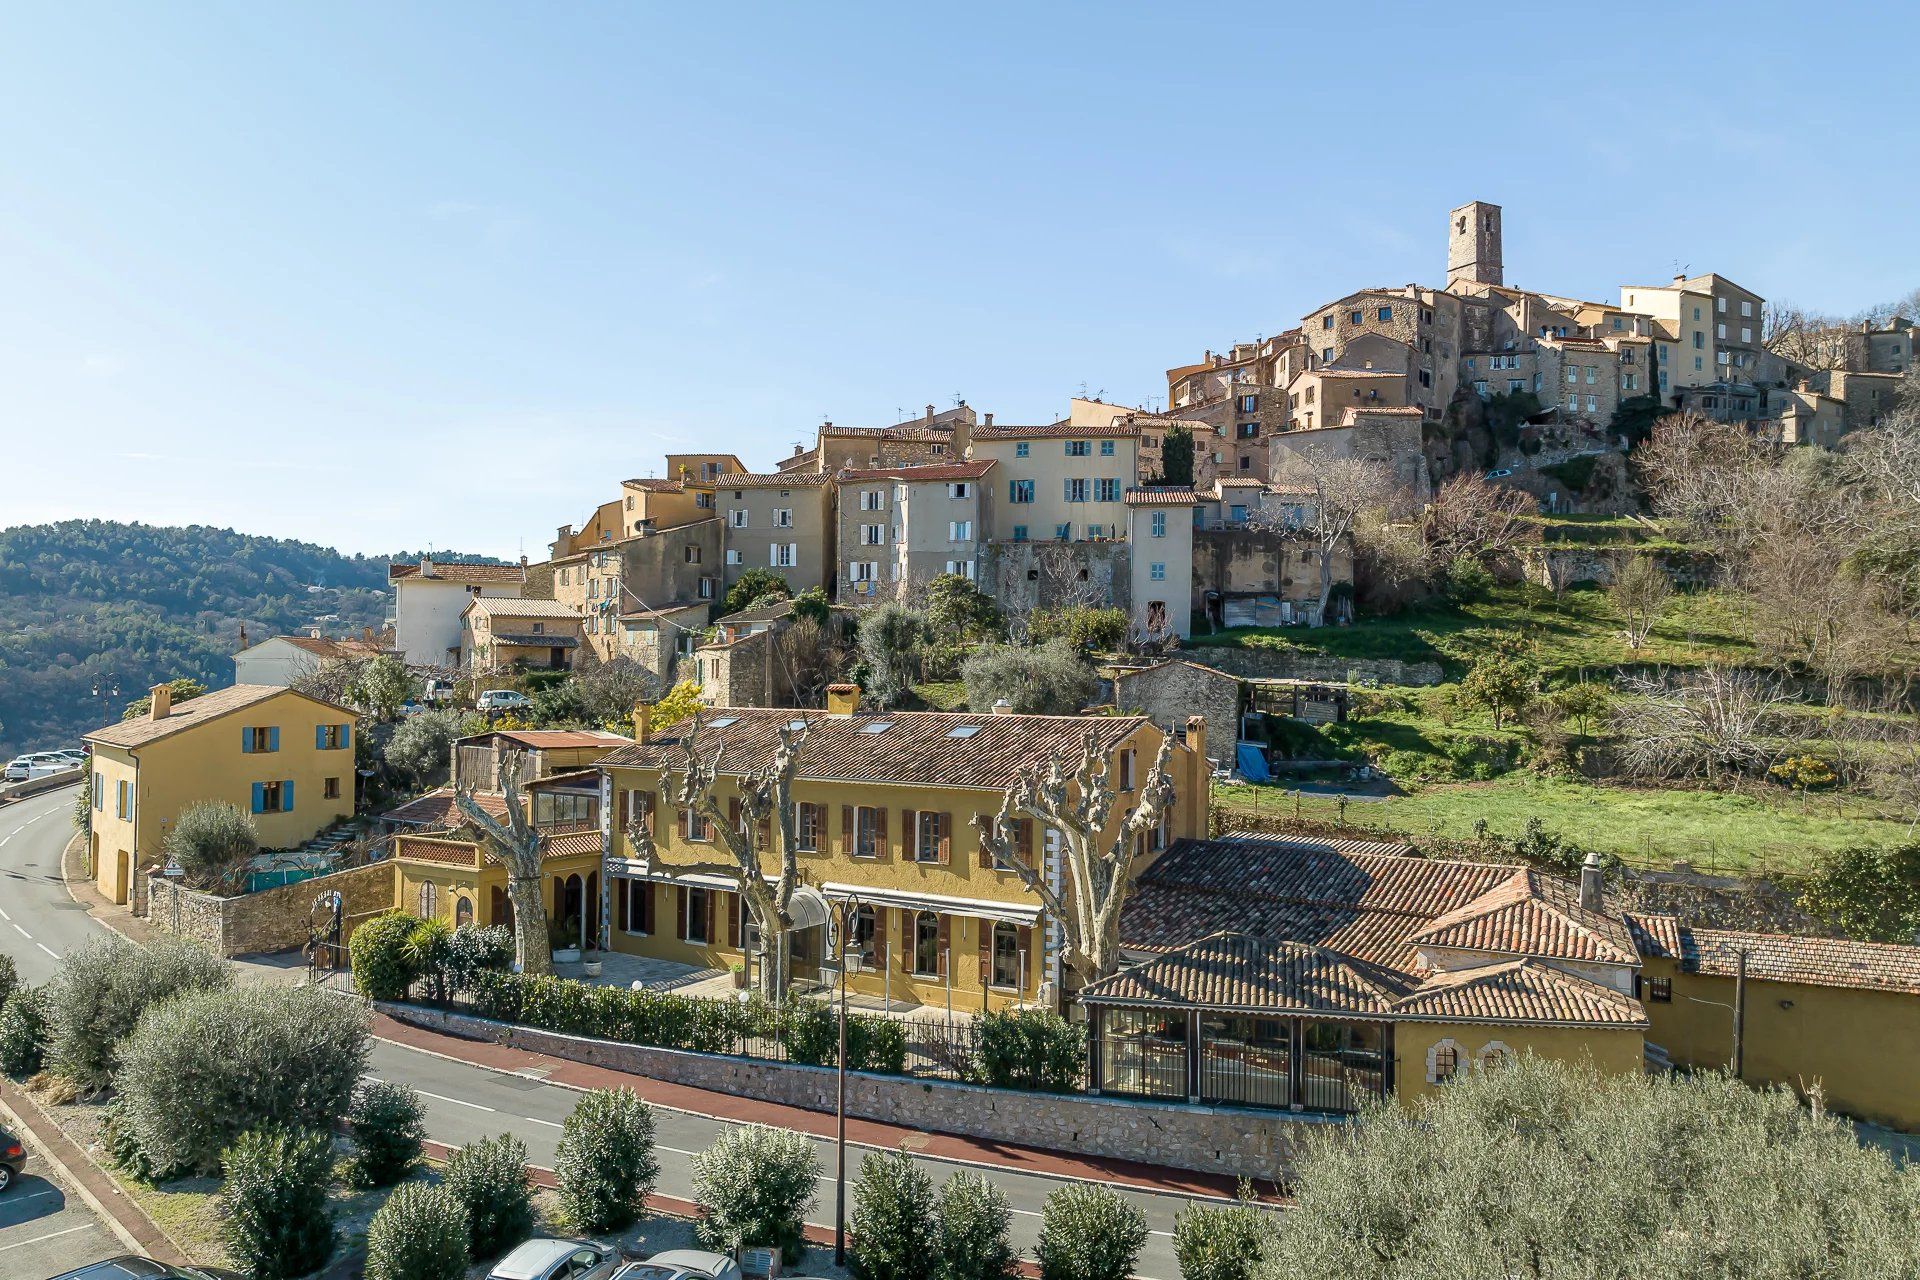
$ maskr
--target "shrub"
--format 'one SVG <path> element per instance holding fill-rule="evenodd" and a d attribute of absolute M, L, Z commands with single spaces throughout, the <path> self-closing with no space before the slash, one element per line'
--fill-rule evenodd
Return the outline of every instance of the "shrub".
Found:
<path fill-rule="evenodd" d="M 462 1280 L 467 1270 L 469 1225 L 464 1207 L 446 1188 L 422 1183 L 412 1183 L 398 1187 L 372 1218 L 367 1231 L 365 1280 Z"/>
<path fill-rule="evenodd" d="M 814 1065 L 835 1065 L 838 1051 L 838 1011 L 832 1004 L 816 1001 L 803 1001 L 794 1003 L 785 1013 L 781 1025 L 781 1037 L 790 1061 Z M 898 1020 L 869 1015 L 849 1014 L 847 1021 L 847 1069 L 899 1074 L 904 1070 L 906 1051 L 905 1026 Z"/>
<path fill-rule="evenodd" d="M 1010 1242 L 1011 1207 L 1004 1193 L 979 1172 L 962 1169 L 951 1175 L 941 1190 L 938 1203 L 936 1244 L 933 1250 L 935 1280 L 1003 1280 L 1014 1273 L 1018 1255 Z"/>
<path fill-rule="evenodd" d="M 442 1183 L 467 1213 L 472 1255 L 477 1259 L 493 1258 L 527 1238 L 533 1232 L 534 1216 L 531 1191 L 526 1172 L 527 1150 L 523 1142 L 509 1133 L 467 1144 L 454 1154 L 444 1168 Z"/>
<path fill-rule="evenodd" d="M 1068 1093 L 1078 1088 L 1086 1049 L 1086 1035 L 1059 1014 L 1045 1009 L 995 1010 L 979 1020 L 973 1073 L 979 1082 L 996 1087 Z"/>
<path fill-rule="evenodd" d="M 125 1120 L 126 1109 L 124 1099 L 115 1098 L 102 1110 L 100 1134 L 102 1143 L 116 1166 L 135 1177 L 150 1182 L 164 1181 L 179 1174 L 181 1170 L 158 1167 L 149 1159 Z"/>
<path fill-rule="evenodd" d="M 19 985 L 16 966 L 11 956 L 0 952 L 0 1008 L 4 1008 L 5 1004 Z"/>
<path fill-rule="evenodd" d="M 1447 598 L 1455 604 L 1472 603 L 1486 599 L 1493 591 L 1495 584 L 1492 573 L 1473 556 L 1462 554 L 1453 558 L 1445 567 L 1442 589 Z"/>
<path fill-rule="evenodd" d="M 1028 618 L 1029 637 L 1035 645 L 1043 645 L 1052 640 L 1063 639 L 1076 649 L 1085 652 L 1114 652 L 1125 644 L 1130 621 L 1125 610 L 1113 607 L 1074 606 L 1057 609 L 1035 611 Z"/>
<path fill-rule="evenodd" d="M 759 602 L 769 603 L 790 598 L 792 594 L 790 585 L 785 578 L 768 568 L 754 567 L 745 570 L 728 590 L 722 600 L 717 617 L 721 617 L 742 611 Z"/>
<path fill-rule="evenodd" d="M 471 987 L 475 1011 L 484 1017 L 570 1034 L 706 1053 L 736 1053 L 745 1037 L 788 1037 L 791 1027 L 780 1012 L 761 1002 L 720 1001 L 655 990 L 594 986 L 548 976 L 485 972 L 476 975 Z M 873 1053 L 881 1061 L 893 1050 L 881 1051 L 886 1032 L 876 1032 Z M 831 1061 L 831 1048 L 803 1047 L 803 1053 L 819 1053 L 818 1061 Z M 898 1041 L 898 1060 L 904 1064 L 904 1037 Z M 850 1030 L 850 1060 L 856 1056 Z"/>
<path fill-rule="evenodd" d="M 813 1203 L 819 1169 L 810 1139 L 800 1133 L 754 1125 L 729 1130 L 708 1149 L 693 1158 L 693 1189 L 704 1216 L 695 1227 L 698 1238 L 707 1248 L 728 1252 L 754 1246 L 779 1247 L 788 1266 L 798 1261 L 804 1248 L 803 1221 Z"/>
<path fill-rule="evenodd" d="M 595 1091 L 584 1096 L 564 1123 L 555 1166 L 562 1204 L 574 1228 L 588 1233 L 624 1228 L 639 1216 L 659 1170 L 654 1154 L 654 1127 L 651 1109 L 636 1093 L 623 1089 Z"/>
<path fill-rule="evenodd" d="M 1148 1236 L 1147 1226 L 1141 1213 L 1106 1186 L 1077 1183 L 1054 1191 L 1047 1198 L 1036 1252 L 1043 1280 L 1126 1280 Z"/>
<path fill-rule="evenodd" d="M 859 623 L 855 646 L 858 662 L 864 672 L 863 694 L 875 706 L 882 708 L 894 706 L 906 695 L 919 674 L 920 654 L 930 637 L 926 616 L 897 602 L 885 602 L 864 612 Z"/>
<path fill-rule="evenodd" d="M 250 816 L 226 801 L 202 801 L 184 807 L 163 839 L 163 849 L 169 859 L 180 867 L 183 880 L 192 887 L 211 892 L 230 895 L 238 892 L 244 883 L 249 862 L 259 850 L 259 834 Z"/>
<path fill-rule="evenodd" d="M 977 650 L 960 665 L 969 709 L 979 713 L 989 713 L 997 701 L 1005 699 L 1017 714 L 1075 714 L 1090 703 L 1099 688 L 1094 673 L 1071 643 L 1060 638 L 1035 647 L 997 646 Z"/>
<path fill-rule="evenodd" d="M 414 929 L 422 921 L 408 913 L 397 911 L 376 916 L 353 931 L 349 941 L 349 953 L 355 985 L 361 995 L 374 1000 L 404 1000 L 408 994 L 412 983 L 419 975 L 409 959 L 409 941 Z"/>
<path fill-rule="evenodd" d="M 852 1238 L 852 1272 L 862 1280 L 919 1280 L 926 1275 L 928 1260 L 933 1256 L 936 1228 L 934 1190 L 928 1175 L 903 1150 L 869 1155 L 863 1159 L 853 1190 L 849 1228 Z"/>
<path fill-rule="evenodd" d="M 53 1021 L 50 1046 L 51 1066 L 85 1090 L 103 1088 L 112 1077 L 118 1048 L 150 1006 L 178 993 L 224 989 L 231 981 L 231 968 L 219 957 L 200 945 L 172 939 L 158 940 L 144 947 L 113 936 L 97 938 L 69 954 L 48 989 Z"/>
<path fill-rule="evenodd" d="M 425 919 L 417 921 L 408 934 L 402 949 L 402 959 L 413 972 L 426 980 L 429 996 L 434 1002 L 444 1003 L 448 997 L 448 967 L 451 956 L 452 929 L 444 919 Z"/>
<path fill-rule="evenodd" d="M 1920 931 L 1920 839 L 1890 846 L 1858 845 L 1823 855 L 1801 889 L 1799 901 L 1803 909 L 1847 937 L 1877 942 L 1910 943 Z"/>
<path fill-rule="evenodd" d="M 241 1133 L 221 1156 L 226 1178 L 220 1194 L 222 1240 L 228 1254 L 253 1280 L 288 1280 L 317 1270 L 332 1254 L 336 1236 L 326 1196 L 333 1150 L 325 1132 L 266 1130 Z"/>
<path fill-rule="evenodd" d="M 424 785 L 450 766 L 452 744 L 461 732 L 463 719 L 458 712 L 437 710 L 421 712 L 405 718 L 394 730 L 385 747 L 384 760 L 392 768 L 418 785 Z"/>
<path fill-rule="evenodd" d="M 414 1089 L 387 1081 L 369 1081 L 356 1092 L 346 1114 L 347 1125 L 356 1148 L 355 1176 L 362 1185 L 373 1187 L 390 1186 L 404 1178 L 421 1154 L 424 1137 L 424 1108 Z"/>
<path fill-rule="evenodd" d="M 44 988 L 21 986 L 15 989 L 0 1010 L 0 1072 L 22 1079 L 37 1072 L 44 1066 L 51 1031 L 49 999 Z"/>
<path fill-rule="evenodd" d="M 468 924 L 455 928 L 448 939 L 443 960 L 445 983 L 450 994 L 469 992 L 482 972 L 504 972 L 510 968 L 515 954 L 515 945 L 512 931 L 504 926 L 482 926 Z"/>
<path fill-rule="evenodd" d="M 243 1131 L 271 1127 L 329 1132 L 347 1111 L 367 1054 L 367 1015 L 356 1003 L 320 988 L 247 986 L 230 991 L 193 991 L 150 1009 L 122 1046 L 114 1083 L 125 1104 L 124 1123 L 154 1167 L 210 1172 L 218 1167 L 220 1151 Z"/>
<path fill-rule="evenodd" d="M 1233 1206 L 1190 1205 L 1176 1214 L 1172 1240 L 1182 1280 L 1251 1280 L 1274 1229 L 1270 1214 L 1244 1198 Z"/>

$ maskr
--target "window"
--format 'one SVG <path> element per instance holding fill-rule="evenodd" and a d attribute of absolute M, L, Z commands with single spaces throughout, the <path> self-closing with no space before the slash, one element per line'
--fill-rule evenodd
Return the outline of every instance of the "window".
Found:
<path fill-rule="evenodd" d="M 698 887 L 682 887 L 680 891 L 683 905 L 682 940 L 692 943 L 706 943 L 710 941 L 709 932 L 710 890 Z"/>
<path fill-rule="evenodd" d="M 1166 514 L 1162 512 L 1153 512 L 1150 519 L 1150 536 L 1157 538 L 1162 538 L 1166 536 Z"/>
<path fill-rule="evenodd" d="M 1752 339 L 1752 331 L 1750 327 L 1741 327 L 1741 341 L 1744 343 L 1751 343 Z"/>
<path fill-rule="evenodd" d="M 1671 979 L 1666 977 L 1648 977 L 1644 979 L 1644 999 L 1651 1003 L 1670 1003 L 1672 999 Z"/>
<path fill-rule="evenodd" d="M 116 783 L 116 816 L 123 820 L 130 820 L 132 816 L 133 804 L 133 793 L 131 781 L 121 780 Z"/>
<path fill-rule="evenodd" d="M 862 806 L 854 809 L 855 825 L 853 848 L 854 856 L 872 858 L 882 856 L 886 851 L 885 811 L 879 808 Z"/>
<path fill-rule="evenodd" d="M 263 753 L 276 752 L 278 748 L 279 733 L 277 728 L 249 728 L 243 731 L 243 751 L 247 753 Z"/>
<path fill-rule="evenodd" d="M 1035 482 L 1031 479 L 1009 481 L 1009 502 L 1015 504 L 1021 504 L 1032 503 L 1035 499 Z"/>
<path fill-rule="evenodd" d="M 351 734 L 349 725 L 344 724 L 331 724 L 316 726 L 316 748 L 323 750 L 345 749 L 350 743 Z"/>
<path fill-rule="evenodd" d="M 725 563 L 729 565 L 740 565 L 743 561 L 742 553 L 740 549 L 734 548 L 729 548 L 725 553 Z"/>
<path fill-rule="evenodd" d="M 1579 380 L 1579 371 L 1578 366 L 1568 365 L 1566 368 L 1566 382 L 1569 384 L 1577 384 Z"/>
<path fill-rule="evenodd" d="M 1363 311 L 1356 309 L 1349 312 L 1349 317 L 1350 323 L 1357 325 L 1363 323 Z"/>
<path fill-rule="evenodd" d="M 971 560 L 948 560 L 946 564 L 945 572 L 952 575 L 956 575 L 964 577 L 970 581 L 974 580 L 976 575 L 975 562 Z"/>
<path fill-rule="evenodd" d="M 1459 1071 L 1460 1046 L 1450 1038 L 1444 1038 L 1431 1047 L 1427 1054 L 1427 1079 L 1429 1083 L 1440 1084 L 1453 1080 Z"/>
<path fill-rule="evenodd" d="M 1740 305 L 1740 313 L 1743 318 L 1751 318 L 1753 314 L 1753 305 L 1751 301 L 1743 300 Z"/>
<path fill-rule="evenodd" d="M 1596 366 L 1584 366 L 1585 382 L 1589 385 L 1595 385 L 1598 381 L 1599 368 Z"/>
<path fill-rule="evenodd" d="M 1508 393 L 1511 394 L 1522 392 L 1526 389 L 1526 384 L 1524 379 L 1508 379 L 1507 385 Z"/>
<path fill-rule="evenodd" d="M 1699 372 L 1703 370 L 1703 361 L 1702 357 L 1696 356 L 1693 360 L 1693 365 L 1694 371 Z"/>
<path fill-rule="evenodd" d="M 713 840 L 714 833 L 711 821 L 693 810 L 682 808 L 680 822 L 682 837 L 690 842 L 708 843 Z"/>
<path fill-rule="evenodd" d="M 1724 314 L 1727 309 L 1727 299 L 1723 296 L 1715 298 L 1715 308 L 1717 313 Z"/>
<path fill-rule="evenodd" d="M 1334 318 L 1331 313 L 1322 316 L 1322 326 L 1323 330 L 1330 330 L 1334 328 Z"/>
<path fill-rule="evenodd" d="M 1134 790 L 1136 755 L 1134 749 L 1129 748 L 1118 752 L 1118 789 L 1123 792 L 1130 792 Z"/>
<path fill-rule="evenodd" d="M 860 509 L 864 511 L 875 511 L 885 509 L 886 504 L 885 500 L 886 496 L 884 488 L 873 490 L 863 490 L 860 495 Z"/>
<path fill-rule="evenodd" d="M 1420 386 L 1427 387 L 1431 387 L 1431 373 L 1427 370 L 1423 369 L 1418 371 L 1418 380 Z"/>
<path fill-rule="evenodd" d="M 1095 481 L 1095 500 L 1101 502 L 1116 502 L 1121 500 L 1120 485 L 1118 478 L 1102 478 Z"/>
<path fill-rule="evenodd" d="M 1489 396 L 1489 383 L 1485 380 L 1474 380 L 1472 386 L 1475 393 L 1483 397 Z"/>
<path fill-rule="evenodd" d="M 1333 362 L 1334 358 L 1334 348 L 1330 347 L 1322 348 L 1322 362 L 1329 364 Z"/>
<path fill-rule="evenodd" d="M 914 925 L 913 971 L 916 976 L 937 977 L 941 968 L 939 919 L 933 912 L 923 911 L 916 914 Z"/>
<path fill-rule="evenodd" d="M 948 834 L 945 828 L 945 814 L 923 811 L 917 814 L 914 850 L 915 861 L 929 863 L 944 862 L 943 851 L 947 845 Z"/>
<path fill-rule="evenodd" d="M 949 541 L 954 542 L 970 541 L 972 537 L 972 521 L 952 521 L 950 525 Z"/>
<path fill-rule="evenodd" d="M 328 777 L 323 780 L 323 799 L 334 800 L 339 799 L 341 794 L 339 777 Z"/>
<path fill-rule="evenodd" d="M 870 582 L 876 579 L 878 575 L 878 562 L 869 561 L 861 562 L 849 562 L 849 580 L 855 582 Z"/>
<path fill-rule="evenodd" d="M 1065 501 L 1072 503 L 1086 502 L 1088 498 L 1089 486 L 1086 478 L 1069 478 L 1064 481 L 1064 493 Z"/>
<path fill-rule="evenodd" d="M 1022 441 L 1015 444 L 1015 454 L 1016 458 L 1028 458 L 1030 451 L 1030 447 L 1028 442 Z"/>
<path fill-rule="evenodd" d="M 1072 527 L 1071 523 L 1060 523 L 1055 526 L 1055 539 L 1061 541 L 1070 541 L 1072 538 Z"/>
<path fill-rule="evenodd" d="M 1727 327 L 1725 323 L 1721 323 L 1716 326 L 1716 336 L 1718 340 L 1725 341 L 1727 337 Z"/>
<path fill-rule="evenodd" d="M 885 541 L 886 526 L 879 524 L 866 524 L 861 526 L 861 536 L 860 540 L 862 545 L 884 545 Z"/>
<path fill-rule="evenodd" d="M 1377 313 L 1377 319 L 1381 322 L 1389 322 L 1392 317 L 1392 310 L 1390 306 L 1383 306 L 1378 308 Z"/>
<path fill-rule="evenodd" d="M 1024 542 L 1028 540 L 1028 526 L 1023 524 L 1017 524 L 1012 527 L 1012 540 L 1016 542 Z"/>
<path fill-rule="evenodd" d="M 289 780 L 252 783 L 252 812 L 256 814 L 291 812 L 293 808 L 294 784 Z"/>
<path fill-rule="evenodd" d="M 1495 1040 L 1485 1045 L 1477 1052 L 1477 1063 L 1482 1072 L 1496 1070 L 1510 1064 L 1512 1060 L 1512 1052 L 1503 1042 Z"/>
<path fill-rule="evenodd" d="M 1080 457 L 1091 456 L 1090 442 L 1085 440 L 1065 441 L 1065 456 L 1074 457 Z"/>
<path fill-rule="evenodd" d="M 685 554 L 684 559 L 685 563 L 697 565 L 701 563 L 701 547 L 696 544 L 690 544 L 685 547 Z"/>
<path fill-rule="evenodd" d="M 990 981 L 994 987 L 1016 988 L 1020 985 L 1021 969 L 1018 927 L 1010 923 L 1002 921 L 992 924 L 991 956 L 992 966 Z"/>
<path fill-rule="evenodd" d="M 1100 456 L 1107 457 L 1115 456 L 1115 442 L 1110 440 L 1105 440 L 1100 442 Z"/>
<path fill-rule="evenodd" d="M 772 525 L 776 528 L 789 528 L 793 527 L 792 508 L 780 508 L 773 511 Z"/>
<path fill-rule="evenodd" d="M 797 543 L 787 543 L 783 544 L 775 543 L 770 548 L 770 562 L 772 567 L 783 568 L 795 567 L 797 560 Z"/>
<path fill-rule="evenodd" d="M 536 635 L 543 635 L 545 623 L 536 621 L 531 623 L 531 634 Z"/>
<path fill-rule="evenodd" d="M 743 508 L 737 508 L 729 511 L 729 526 L 733 528 L 748 528 L 748 511 Z"/>
<path fill-rule="evenodd" d="M 470 897 L 463 895 L 456 898 L 455 911 L 455 926 L 468 926 L 473 923 L 474 911 L 473 901 Z"/>
<path fill-rule="evenodd" d="M 970 497 L 970 485 L 966 482 L 955 482 L 947 484 L 947 491 L 949 498 L 958 500 Z"/>
<path fill-rule="evenodd" d="M 1250 413 L 1257 411 L 1258 395 L 1249 395 L 1239 396 L 1239 412 Z"/>
<path fill-rule="evenodd" d="M 1157 581 L 1161 581 L 1165 580 L 1166 572 L 1166 565 L 1162 562 L 1155 562 L 1150 565 L 1150 580 Z"/>
<path fill-rule="evenodd" d="M 435 918 L 437 913 L 437 885 L 431 881 L 426 881 L 420 885 L 418 893 L 419 916 L 423 919 L 430 920 Z"/>

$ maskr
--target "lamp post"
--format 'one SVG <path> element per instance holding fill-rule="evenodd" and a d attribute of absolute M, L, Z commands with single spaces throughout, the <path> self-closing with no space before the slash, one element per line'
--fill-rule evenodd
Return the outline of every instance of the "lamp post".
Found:
<path fill-rule="evenodd" d="M 838 1049 L 836 1057 L 836 1170 L 834 1248 L 836 1266 L 845 1266 L 846 1097 L 847 1005 L 847 954 L 850 949 L 852 922 L 862 906 L 857 896 L 849 896 L 833 904 L 833 946 L 839 973 L 838 1014 Z"/>

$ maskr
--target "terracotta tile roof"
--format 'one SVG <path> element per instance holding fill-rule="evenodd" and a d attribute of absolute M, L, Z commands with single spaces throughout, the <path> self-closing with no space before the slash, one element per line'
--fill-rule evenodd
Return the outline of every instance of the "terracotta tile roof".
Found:
<path fill-rule="evenodd" d="M 704 487 L 720 489 L 772 488 L 794 488 L 818 486 L 830 483 L 834 477 L 821 472 L 793 471 L 768 473 L 723 473 L 704 483 Z"/>
<path fill-rule="evenodd" d="M 495 564 L 434 561 L 432 579 L 471 584 L 519 584 L 525 581 L 524 567 L 517 564 Z M 401 564 L 390 564 L 388 572 L 389 582 L 420 577 L 421 564 L 417 561 Z"/>
<path fill-rule="evenodd" d="M 287 635 L 274 637 L 304 651 L 324 659 L 333 659 L 369 657 L 392 651 L 392 646 L 376 640 L 371 641 L 360 638 L 331 639 L 302 636 Z"/>
<path fill-rule="evenodd" d="M 169 714 L 157 721 L 144 716 L 105 726 L 82 736 L 84 740 L 122 748 L 136 748 L 284 695 L 338 711 L 344 720 L 357 721 L 359 713 L 282 686 L 254 685 L 235 685 L 173 703 Z"/>
<path fill-rule="evenodd" d="M 1712 976 L 1736 976 L 1739 951 L 1747 951 L 1747 975 L 1751 979 L 1822 986 L 1886 990 L 1920 994 L 1920 946 L 1858 942 L 1851 940 L 1696 928 L 1666 916 L 1629 916 L 1645 954 L 1675 959 L 1681 971 Z"/>
<path fill-rule="evenodd" d="M 1619 916 L 1589 911 L 1580 906 L 1576 889 L 1565 881 L 1530 868 L 1516 871 L 1506 882 L 1456 910 L 1436 918 L 1414 938 L 1416 942 L 1437 947 L 1630 965 L 1639 962 L 1631 931 Z"/>
<path fill-rule="evenodd" d="M 952 424 L 942 425 L 937 421 L 930 427 L 922 419 L 886 427 L 865 427 L 823 426 L 818 434 L 827 438 L 864 438 L 893 440 L 907 442 L 948 442 L 953 436 Z"/>
<path fill-rule="evenodd" d="M 570 635 L 546 633 L 511 633 L 494 631 L 492 639 L 500 645 L 535 648 L 576 648 L 580 643 L 579 638 Z"/>
<path fill-rule="evenodd" d="M 837 478 L 843 481 L 894 479 L 915 482 L 930 482 L 980 479 L 996 464 L 990 459 L 958 463 L 932 464 L 846 470 L 839 472 Z"/>
<path fill-rule="evenodd" d="M 1344 417 L 1367 416 L 1423 416 L 1425 411 L 1417 406 L 1394 406 L 1372 407 L 1351 405 L 1346 407 Z"/>
<path fill-rule="evenodd" d="M 787 472 L 816 465 L 818 461 L 818 448 L 813 448 L 789 456 L 775 463 L 777 472 Z"/>
<path fill-rule="evenodd" d="M 578 610 L 562 602 L 544 599 L 523 599 L 488 597 L 474 597 L 465 610 L 490 617 L 519 618 L 563 618 L 579 620 L 582 616 Z"/>
<path fill-rule="evenodd" d="M 738 777 L 767 764 L 782 725 L 803 718 L 809 725 L 796 776 L 809 781 L 894 782 L 936 787 L 1003 790 L 1023 773 L 1044 767 L 1055 750 L 1075 755 L 1089 732 L 1105 750 L 1148 722 L 1145 717 L 1008 715 L 902 712 L 841 717 L 783 709 L 715 708 L 702 715 L 697 750 L 720 753 L 720 773 Z M 601 769 L 678 767 L 684 759 L 684 742 L 694 728 L 690 723 L 614 752 L 598 761 Z M 951 730 L 975 725 L 975 732 L 955 737 Z"/>
<path fill-rule="evenodd" d="M 1639 1002 L 1610 988 L 1536 960 L 1522 959 L 1503 963 L 1436 973 L 1393 1007 L 1396 1019 L 1462 1022 L 1601 1024 L 1645 1028 L 1649 1022 Z"/>
<path fill-rule="evenodd" d="M 754 608 L 743 609 L 713 620 L 715 626 L 728 625 L 742 625 L 755 622 L 767 622 L 776 621 L 789 615 L 793 607 L 790 599 L 783 599 L 773 603 Z"/>
<path fill-rule="evenodd" d="M 1125 490 L 1124 500 L 1127 505 L 1193 505 L 1197 498 L 1192 487 L 1142 487 Z"/>
<path fill-rule="evenodd" d="M 424 828 L 445 828 L 458 825 L 462 821 L 452 787 L 440 787 L 381 814 L 381 821 Z M 475 792 L 475 799 L 483 811 L 494 817 L 504 818 L 506 814 L 505 795 L 493 792 Z"/>
<path fill-rule="evenodd" d="M 1122 916 L 1122 940 L 1129 951 L 1150 952 L 1170 950 L 1193 939 L 1226 929 L 1250 930 L 1264 936 L 1310 943 L 1360 960 L 1413 974 L 1419 971 L 1418 953 L 1409 940 L 1426 923 L 1423 916 L 1257 898 L 1234 892 L 1175 888 L 1143 882 L 1129 895 Z"/>
<path fill-rule="evenodd" d="M 1081 990 L 1080 999 L 1090 1003 L 1147 1004 L 1253 1013 L 1329 1014 L 1387 1014 L 1411 985 L 1399 974 L 1345 957 L 1327 949 L 1297 942 L 1263 939 L 1232 931 L 1222 931 L 1094 982 Z"/>
<path fill-rule="evenodd" d="M 1266 481 L 1256 477 L 1246 477 L 1231 476 L 1216 478 L 1216 488 L 1262 488 L 1266 486 Z"/>
<path fill-rule="evenodd" d="M 1043 425 L 975 427 L 972 434 L 974 440 L 1133 438 L 1139 433 L 1137 427 L 1124 420 L 1105 426 L 1074 426 L 1067 423 L 1056 423 Z"/>
<path fill-rule="evenodd" d="M 648 492 L 683 492 L 685 487 L 682 481 L 676 479 L 656 478 L 636 478 L 623 481 L 623 486 L 639 489 Z"/>
<path fill-rule="evenodd" d="M 532 749 L 555 749 L 601 747 L 614 748 L 632 743 L 632 739 L 619 734 L 601 730 L 557 729 L 553 730 L 503 730 L 490 734 L 482 734 L 459 740 L 469 742 L 492 736 L 497 736 Z"/>

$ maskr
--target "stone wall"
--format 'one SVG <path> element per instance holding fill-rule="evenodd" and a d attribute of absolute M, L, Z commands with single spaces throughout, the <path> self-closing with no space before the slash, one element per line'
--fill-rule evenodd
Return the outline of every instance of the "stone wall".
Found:
<path fill-rule="evenodd" d="M 1438 662 L 1348 658 L 1284 649 L 1256 648 L 1232 648 L 1201 646 L 1182 651 L 1182 658 L 1243 677 L 1422 686 L 1438 685 L 1445 677 Z"/>
<path fill-rule="evenodd" d="M 1290 1177 L 1293 1154 L 1309 1129 L 1342 1120 L 1247 1109 L 1165 1104 L 1115 1098 L 1018 1092 L 950 1082 L 848 1072 L 847 1114 L 904 1126 L 1049 1149 L 1073 1151 L 1197 1171 L 1280 1181 Z M 836 1073 L 832 1069 L 653 1048 L 571 1036 L 414 1006 L 381 1003 L 376 1006 L 397 1019 L 441 1031 L 718 1092 L 824 1112 L 834 1110 Z"/>
<path fill-rule="evenodd" d="M 996 541 L 982 545 L 979 582 L 1007 615 L 1020 616 L 1041 608 L 1054 608 L 1079 604 L 1132 611 L 1130 548 L 1121 541 L 1033 542 Z"/>
<path fill-rule="evenodd" d="M 349 931 L 359 920 L 394 907 L 392 863 L 379 862 L 237 897 L 223 898 L 189 888 L 166 876 L 147 876 L 146 916 L 154 929 L 203 943 L 226 957 L 302 948 L 308 941 L 312 904 L 323 891 L 341 892 Z"/>
<path fill-rule="evenodd" d="M 1118 710 L 1146 714 L 1156 725 L 1182 727 L 1189 716 L 1199 715 L 1206 720 L 1206 739 L 1211 757 L 1228 759 L 1239 736 L 1239 713 L 1242 699 L 1240 680 L 1216 668 L 1178 659 L 1143 668 L 1114 672 L 1114 701 Z"/>

